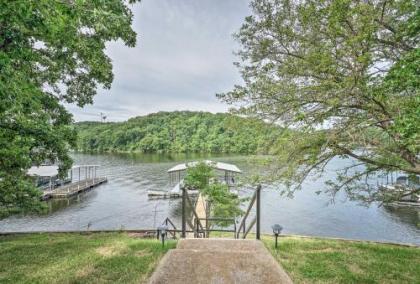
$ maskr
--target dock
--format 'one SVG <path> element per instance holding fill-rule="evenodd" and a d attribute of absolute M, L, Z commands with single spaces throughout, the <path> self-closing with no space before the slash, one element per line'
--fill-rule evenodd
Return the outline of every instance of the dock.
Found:
<path fill-rule="evenodd" d="M 182 192 L 180 188 L 182 180 L 174 186 L 172 190 L 168 191 L 156 190 L 148 190 L 147 193 L 149 198 L 152 199 L 159 199 L 174 198 L 178 198 L 182 197 Z M 199 194 L 199 190 L 189 190 L 189 195 L 196 196 Z"/>
<path fill-rule="evenodd" d="M 77 182 L 71 183 L 61 186 L 55 188 L 51 190 L 47 190 L 43 192 L 43 198 L 44 200 L 52 198 L 66 198 L 84 192 L 108 181 L 106 177 L 99 177 L 97 178 L 85 179 Z"/>

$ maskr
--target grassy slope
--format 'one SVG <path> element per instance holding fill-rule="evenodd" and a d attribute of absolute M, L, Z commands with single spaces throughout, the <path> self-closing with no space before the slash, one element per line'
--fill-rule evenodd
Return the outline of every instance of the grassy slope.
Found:
<path fill-rule="evenodd" d="M 37 234 L 21 236 L 0 236 L 0 283 L 119 283 L 143 283 L 151 273 L 160 259 L 168 249 L 175 247 L 175 242 L 171 242 L 164 249 L 157 240 L 148 240 L 131 237 L 123 233 L 81 235 L 77 234 Z"/>
<path fill-rule="evenodd" d="M 420 283 L 420 248 L 383 244 L 310 238 L 286 237 L 279 239 L 279 249 L 275 251 L 273 237 L 264 236 L 263 240 L 266 246 L 277 260 L 279 261 L 292 278 L 295 283 Z"/>
<path fill-rule="evenodd" d="M 144 282 L 154 269 L 159 260 L 168 249 L 175 247 L 175 242 L 170 242 L 168 246 L 163 249 L 160 243 L 154 240 L 134 238 L 124 233 L 105 233 L 88 235 L 72 234 L 37 234 L 21 236 L 10 236 L 0 237 L 0 283 L 140 283 Z M 274 251 L 274 239 L 270 236 L 264 236 L 263 241 L 274 256 L 282 265 L 296 283 L 419 283 L 420 275 L 420 248 L 393 245 L 311 238 L 285 237 L 280 238 L 280 246 L 278 251 Z"/>

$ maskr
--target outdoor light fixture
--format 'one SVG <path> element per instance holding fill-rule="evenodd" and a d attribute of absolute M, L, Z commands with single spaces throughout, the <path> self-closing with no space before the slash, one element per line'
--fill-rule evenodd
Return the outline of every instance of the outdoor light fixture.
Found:
<path fill-rule="evenodd" d="M 157 228 L 157 235 L 158 239 L 160 234 L 160 236 L 162 241 L 162 246 L 164 246 L 165 240 L 165 239 L 167 232 L 168 226 L 164 225 L 162 225 Z"/>
<path fill-rule="evenodd" d="M 283 228 L 282 226 L 278 224 L 274 224 L 272 227 L 273 232 L 275 236 L 275 246 L 276 250 L 278 246 L 278 237 L 280 234 Z"/>

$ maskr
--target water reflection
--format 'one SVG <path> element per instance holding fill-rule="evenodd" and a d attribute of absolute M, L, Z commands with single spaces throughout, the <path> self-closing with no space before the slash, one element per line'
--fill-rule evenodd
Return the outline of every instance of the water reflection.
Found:
<path fill-rule="evenodd" d="M 390 218 L 394 218 L 399 222 L 403 222 L 408 225 L 413 226 L 413 228 L 420 229 L 420 208 L 413 207 L 404 205 L 403 206 L 395 205 L 385 205 L 384 207 L 384 211 L 388 214 Z"/>
<path fill-rule="evenodd" d="M 47 215 L 63 209 L 70 208 L 73 206 L 77 206 L 80 203 L 85 202 L 90 198 L 94 198 L 96 197 L 98 193 L 92 189 L 90 190 L 77 195 L 71 196 L 70 198 L 56 199 L 50 199 L 46 201 L 46 202 L 48 206 L 48 210 Z"/>

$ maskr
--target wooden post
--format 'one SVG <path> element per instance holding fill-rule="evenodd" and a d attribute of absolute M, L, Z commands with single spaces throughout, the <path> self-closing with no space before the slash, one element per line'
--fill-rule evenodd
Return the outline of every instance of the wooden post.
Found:
<path fill-rule="evenodd" d="M 198 223 L 199 221 L 196 217 L 195 222 L 194 226 L 195 226 L 194 238 L 198 238 L 199 230 Z"/>
<path fill-rule="evenodd" d="M 186 237 L 186 193 L 185 189 L 186 190 L 183 185 L 181 185 L 182 195 L 182 228 L 181 237 L 184 238 Z"/>
<path fill-rule="evenodd" d="M 206 200 L 206 219 L 208 219 L 210 216 L 210 202 Z M 209 238 L 209 234 L 210 224 L 209 220 L 207 220 L 206 221 L 206 227 L 205 238 Z M 236 232 L 236 229 L 235 230 Z"/>
<path fill-rule="evenodd" d="M 261 194 L 261 185 L 259 185 L 257 186 L 257 190 L 256 203 L 257 201 L 256 207 L 256 216 L 257 220 L 256 221 L 256 239 L 260 240 L 260 228 L 261 210 L 261 202 L 260 198 Z"/>

